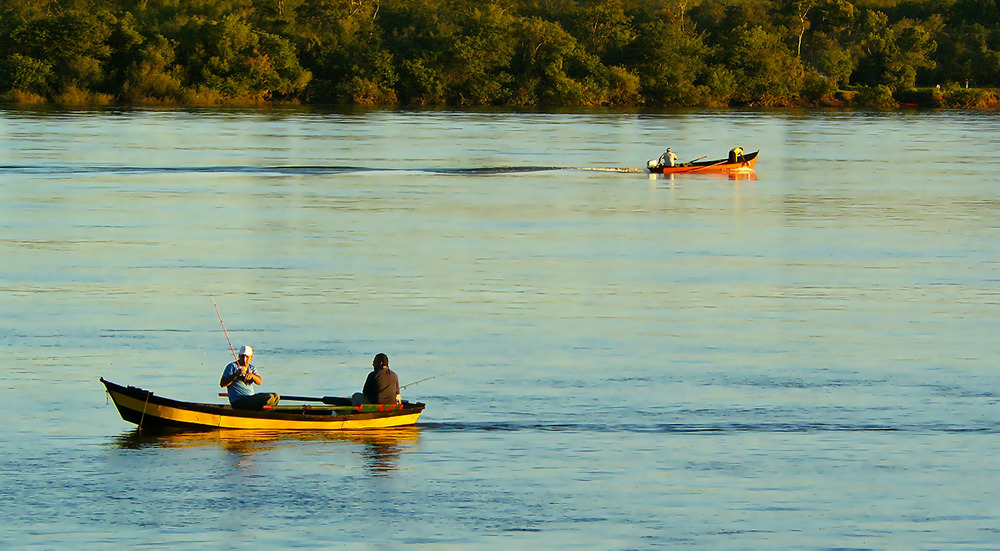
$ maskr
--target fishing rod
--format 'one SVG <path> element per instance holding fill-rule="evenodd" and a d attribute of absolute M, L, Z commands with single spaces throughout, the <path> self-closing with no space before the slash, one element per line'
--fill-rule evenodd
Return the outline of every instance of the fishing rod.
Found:
<path fill-rule="evenodd" d="M 407 384 L 400 387 L 400 391 L 410 386 L 413 386 L 422 382 L 439 377 L 449 375 L 455 372 L 448 372 L 450 373 L 441 374 L 429 377 L 413 382 Z"/>
<path fill-rule="evenodd" d="M 319 397 L 299 396 L 287 395 L 281 394 L 281 400 L 292 401 L 321 402 L 328 405 L 336 405 L 340 406 L 353 405 L 350 398 L 327 396 Z M 428 380 L 447 375 L 453 374 L 455 371 L 447 373 L 433 376 L 409 383 L 400 387 L 401 390 Z M 220 397 L 226 394 L 220 393 Z"/>
<path fill-rule="evenodd" d="M 217 305 L 214 299 L 214 295 L 211 298 L 219 319 L 221 325 L 227 340 L 228 345 L 229 344 L 234 357 L 234 360 L 238 361 L 237 355 L 228 335 L 228 334 Z"/>

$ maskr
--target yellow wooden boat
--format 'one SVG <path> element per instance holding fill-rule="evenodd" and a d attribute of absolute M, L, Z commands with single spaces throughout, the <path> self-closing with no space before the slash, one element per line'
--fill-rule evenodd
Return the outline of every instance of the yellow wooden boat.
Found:
<path fill-rule="evenodd" d="M 196 403 L 179 401 L 157 396 L 153 392 L 132 386 L 125 387 L 100 378 L 112 400 L 125 421 L 136 424 L 140 429 L 205 430 L 235 429 L 240 430 L 301 431 L 330 431 L 377 429 L 414 425 L 425 407 L 424 403 L 381 404 L 351 405 L 350 398 L 315 398 L 324 405 L 279 405 L 265 411 L 251 411 L 235 410 L 227 404 Z"/>

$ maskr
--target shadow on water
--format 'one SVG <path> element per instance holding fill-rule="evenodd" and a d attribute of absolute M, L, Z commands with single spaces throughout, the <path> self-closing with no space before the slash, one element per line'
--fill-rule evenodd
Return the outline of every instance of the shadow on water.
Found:
<path fill-rule="evenodd" d="M 177 449 L 213 447 L 222 449 L 232 456 L 232 465 L 248 465 L 254 455 L 292 445 L 307 443 L 332 444 L 354 444 L 362 446 L 360 453 L 368 470 L 375 476 L 383 476 L 398 469 L 398 462 L 403 453 L 418 446 L 420 439 L 420 429 L 416 427 L 401 427 L 401 428 L 354 431 L 320 432 L 312 433 L 304 432 L 246 431 L 241 430 L 211 431 L 162 432 L 133 430 L 114 437 L 114 444 L 122 450 Z"/>

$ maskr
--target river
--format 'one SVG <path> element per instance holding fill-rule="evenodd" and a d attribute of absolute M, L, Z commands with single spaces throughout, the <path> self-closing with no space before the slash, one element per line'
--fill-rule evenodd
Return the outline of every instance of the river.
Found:
<path fill-rule="evenodd" d="M 537 113 L 440 111 L 206 110 L 65 111 L 0 109 L 0 332 L 3 399 L 0 546 L 21 549 L 233 549 L 246 547 L 368 549 L 994 549 L 1000 546 L 1000 370 L 1000 189 L 997 185 L 1000 116 L 997 112 L 683 111 L 664 113 Z M 219 401 L 217 380 L 232 357 L 213 300 L 235 345 L 252 344 L 263 390 L 293 395 L 347 395 L 360 389 L 375 353 L 385 352 L 403 384 L 434 377 L 404 390 L 404 398 L 428 404 L 416 428 L 367 434 L 290 435 L 259 433 L 148 435 L 123 422 L 104 392 L 99 377 L 186 401 Z M 684 160 L 721 158 L 734 145 L 761 152 L 754 175 L 652 177 L 640 169 L 669 146 Z"/>

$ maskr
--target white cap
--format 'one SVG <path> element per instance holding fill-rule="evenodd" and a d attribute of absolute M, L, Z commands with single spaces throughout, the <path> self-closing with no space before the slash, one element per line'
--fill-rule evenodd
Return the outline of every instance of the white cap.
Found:
<path fill-rule="evenodd" d="M 252 356 L 253 354 L 253 350 L 251 346 L 245 345 L 240 348 L 239 355 L 244 356 Z"/>

